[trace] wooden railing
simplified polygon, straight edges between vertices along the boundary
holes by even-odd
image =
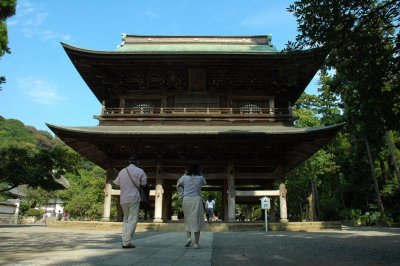
[[[183,116],[187,115],[210,116],[241,116],[245,117],[254,116],[272,116],[287,115],[291,115],[291,108],[262,108],[248,109],[244,110],[240,108],[168,108],[170,107],[160,108],[107,108],[103,107],[101,114],[103,116],[113,116],[117,115],[130,116],[155,116]]]

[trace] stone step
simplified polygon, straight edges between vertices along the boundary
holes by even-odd
[[[268,231],[314,231],[330,229],[341,230],[342,226],[341,222],[322,221],[318,222],[299,222],[277,223],[268,223]],[[48,226],[52,227],[73,228],[78,229],[93,230],[116,231],[120,231],[122,227],[122,222],[116,222],[86,221],[49,221]],[[213,223],[206,223],[206,228],[202,231],[218,232],[241,231],[265,231],[265,222],[239,222],[233,223],[215,222]],[[168,222],[164,223],[148,222],[139,222],[136,231],[138,232],[153,231],[157,231],[180,232],[184,231],[184,222]]]

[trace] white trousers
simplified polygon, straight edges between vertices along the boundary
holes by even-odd
[[[129,203],[125,203],[121,204],[121,205],[123,212],[123,217],[124,215],[123,222],[122,241],[124,246],[131,244],[132,237],[135,232],[138,220],[139,208],[140,203],[138,202],[127,202]]]

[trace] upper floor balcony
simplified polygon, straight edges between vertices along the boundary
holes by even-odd
[[[256,105],[249,104],[238,108],[207,108],[163,107],[154,107],[150,105],[142,105],[129,108],[106,108],[103,104],[100,116],[93,116],[100,121],[100,125],[119,125],[123,124],[128,125],[136,124],[138,121],[141,125],[143,122],[154,123],[160,122],[167,123],[185,123],[190,122],[194,123],[237,124],[246,124],[250,123],[257,124],[273,123],[286,124],[293,124],[292,108],[262,108]]]

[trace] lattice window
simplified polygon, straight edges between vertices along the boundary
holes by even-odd
[[[240,107],[240,113],[243,114],[260,114],[262,113],[262,109],[259,105],[253,104],[245,104]]]
[[[139,103],[141,104],[136,104],[132,109],[134,113],[141,114],[153,114],[154,108],[151,104],[145,103]]]
[[[175,107],[180,107],[199,108],[219,108],[219,97],[217,96],[201,95],[176,95],[175,100]]]

